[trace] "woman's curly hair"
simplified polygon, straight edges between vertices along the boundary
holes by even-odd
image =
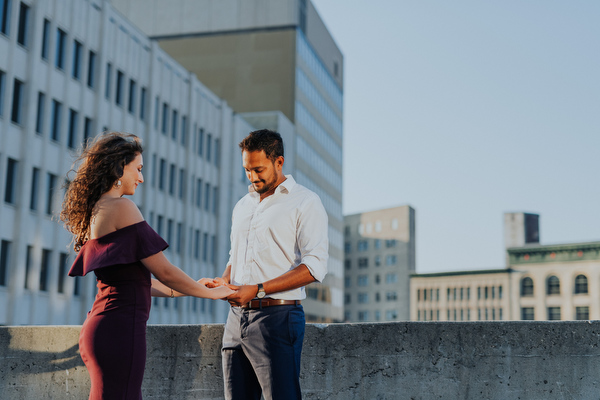
[[[137,155],[143,152],[140,139],[136,135],[115,132],[111,132],[99,136],[86,146],[75,162],[73,168],[67,173],[68,185],[61,210],[60,217],[68,231],[74,235],[74,249],[77,253],[89,238],[89,231],[93,208],[102,195],[110,190],[111,188],[123,175],[125,165],[134,160]],[[68,175],[75,173],[74,179],[70,180]],[[78,169],[74,166],[80,163]]]

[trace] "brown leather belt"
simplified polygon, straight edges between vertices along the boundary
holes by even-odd
[[[298,300],[285,300],[265,298],[263,299],[253,300],[241,306],[241,308],[246,309],[260,309],[266,307],[284,305],[300,305],[302,301]]]

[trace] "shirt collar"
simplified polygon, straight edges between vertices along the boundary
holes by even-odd
[[[276,188],[275,193],[282,192],[287,193],[291,192],[296,185],[296,181],[295,180],[290,173],[289,175],[285,175],[286,179],[285,181],[284,181]],[[252,185],[251,183],[248,187],[248,189],[249,193],[254,196],[258,196],[258,195]]]

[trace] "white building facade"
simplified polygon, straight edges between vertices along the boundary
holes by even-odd
[[[241,171],[237,144],[253,127],[218,97],[113,8],[109,2],[100,0],[15,1],[0,0],[0,305],[0,324],[81,324],[96,295],[95,277],[69,278],[67,274],[74,257],[69,235],[58,220],[66,175],[84,141],[102,131],[113,130],[135,133],[143,139],[145,181],[133,198],[147,220],[170,245],[165,253],[171,261],[195,278],[219,276],[228,258],[231,209],[248,187]],[[227,302],[190,298],[154,299],[149,323],[208,323],[225,321]]]

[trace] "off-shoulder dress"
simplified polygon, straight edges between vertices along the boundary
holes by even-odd
[[[122,228],[98,238],[87,241],[81,248],[68,275],[73,276],[83,276],[92,271],[96,274],[98,291],[91,310],[88,314],[81,331],[79,341],[80,354],[88,370],[91,380],[90,400],[109,399],[137,400],[142,399],[141,388],[146,358],[146,326],[151,305],[151,274],[140,261],[165,249],[169,246],[146,222],[142,221]]]

